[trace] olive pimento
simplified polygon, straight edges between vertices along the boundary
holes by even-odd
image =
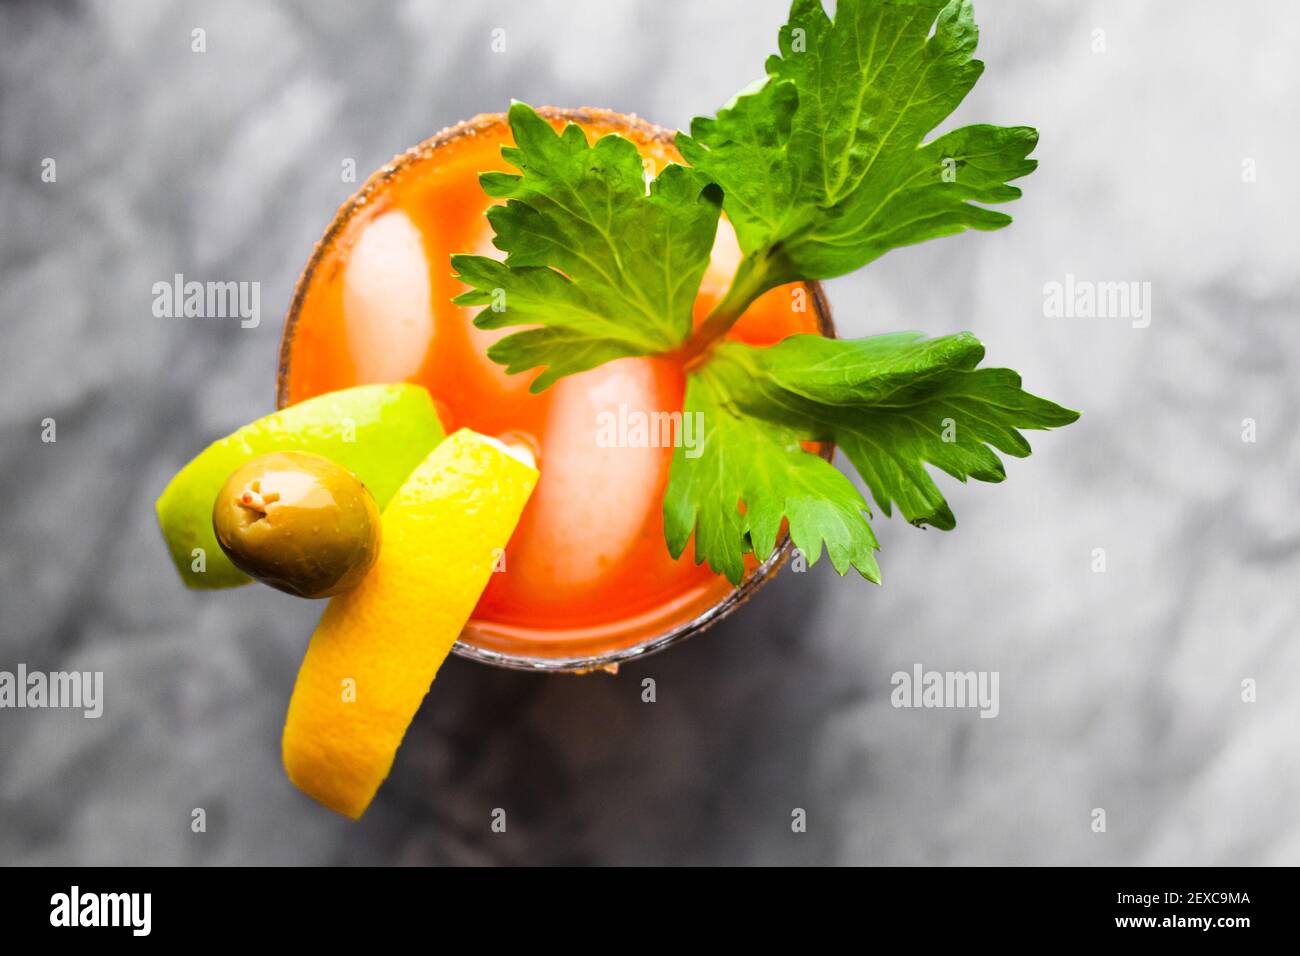
[[[372,495],[354,474],[324,456],[293,451],[268,454],[250,460],[231,473],[215,500],[212,519],[216,537],[223,551],[241,571],[272,587],[305,598],[328,597],[354,588],[374,563],[379,551],[381,530],[380,514]]]

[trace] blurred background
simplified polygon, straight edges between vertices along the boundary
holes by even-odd
[[[295,672],[321,607],[263,589],[189,593],[170,569],[151,504],[173,472],[208,442],[273,409],[276,340],[296,276],[336,207],[356,186],[339,181],[343,158],[356,158],[359,177],[440,128],[519,98],[537,104],[606,106],[681,128],[759,75],[787,10],[781,0],[518,2],[3,2],[0,12],[0,669],[103,670],[106,702],[98,721],[67,711],[0,710],[0,864],[464,863],[1300,864],[1300,483],[1300,292],[1297,285],[1299,13],[1292,3],[977,1],[985,76],[952,121],[1036,125],[1042,138],[1011,228],[902,249],[828,288],[841,333],[975,331],[995,364],[1020,369],[1027,388],[1085,413],[1070,429],[1029,435],[1036,451],[1000,487],[938,479],[960,521],[950,534],[877,519],[885,586],[790,569],[721,627],[612,676],[536,677],[451,659],[411,728],[388,783],[360,824],[333,815],[292,788],[280,767],[279,736]],[[180,272],[191,278],[261,282],[262,325],[154,318],[151,285]],[[999,672],[1001,714],[892,708],[890,675],[923,668]],[[1066,277],[1151,283],[1151,320],[1046,318],[1043,285]],[[490,832],[493,808],[508,810],[508,832]],[[207,810],[207,833],[190,832],[195,807]],[[657,703],[640,700],[645,676],[657,680]],[[41,442],[44,418],[57,420],[57,443]],[[791,832],[794,809],[807,811],[807,833]]]

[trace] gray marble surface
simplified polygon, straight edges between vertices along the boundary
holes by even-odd
[[[172,472],[205,443],[272,408],[276,339],[295,276],[347,186],[339,178],[345,156],[364,172],[441,127],[515,97],[538,103],[605,105],[680,127],[758,75],[784,13],[782,2],[127,3],[5,2],[0,9],[0,668],[103,670],[107,703],[98,721],[59,711],[0,711],[0,863],[1122,863],[1300,863],[1300,588],[1300,342],[1296,239],[1300,15],[1292,3],[977,2],[988,71],[957,119],[1037,125],[1043,138],[1012,228],[897,251],[829,290],[846,335],[907,328],[977,332],[994,362],[1021,369],[1028,388],[1086,412],[1077,426],[1032,438],[1036,451],[999,487],[940,480],[960,520],[952,534],[878,521],[885,586],[789,571],[723,627],[611,677],[542,678],[451,660],[412,727],[389,781],[364,821],[354,825],[313,804],[284,779],[277,750],[288,692],[319,607],[264,590],[187,593],[169,569],[151,503]],[[262,325],[154,318],[151,285],[172,275],[262,282]],[[891,707],[890,674],[914,665],[1000,673],[1001,714]],[[1065,277],[1151,282],[1152,324],[1044,317],[1043,284]],[[658,703],[640,702],[642,677],[657,679]],[[508,809],[507,833],[489,831],[495,807]],[[206,808],[207,833],[191,833],[192,808]],[[1093,807],[1107,810],[1107,832],[1091,832]],[[193,28],[206,29],[207,52],[190,52]],[[807,810],[807,833],[791,832],[794,807]],[[57,420],[57,443],[40,441],[44,418]],[[506,29],[506,53],[489,52],[495,27]],[[1257,681],[1258,702],[1241,701],[1242,680]],[[41,182],[44,158],[56,159],[57,182]],[[1092,572],[1094,548],[1105,548],[1107,571]],[[1242,442],[1244,418],[1256,421],[1257,442]]]

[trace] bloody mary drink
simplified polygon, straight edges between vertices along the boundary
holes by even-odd
[[[752,570],[740,590],[694,561],[691,547],[676,561],[666,549],[661,503],[675,443],[690,450],[704,424],[681,418],[685,360],[671,356],[620,359],[563,379],[537,395],[528,390],[536,371],[512,375],[488,358],[485,350],[508,330],[483,331],[471,323],[476,310],[451,303],[466,287],[452,275],[448,256],[461,251],[503,257],[492,245],[492,230],[484,214],[491,202],[478,185],[479,172],[509,169],[499,150],[512,141],[504,115],[484,115],[443,132],[379,170],[338,213],[299,281],[281,345],[278,398],[281,406],[356,384],[412,381],[428,388],[449,432],[462,426],[529,449],[539,464],[541,480],[456,650],[501,664],[552,669],[583,669],[615,663],[705,625],[739,602],[780,560]],[[829,332],[829,317],[818,286],[801,284],[773,289],[753,303],[728,337],[761,346],[800,332]],[[592,139],[615,132],[635,142],[652,175],[677,156],[670,132],[609,111],[542,111],[556,126],[576,121]],[[723,221],[694,308],[699,323],[726,290],[740,256],[733,230]]]

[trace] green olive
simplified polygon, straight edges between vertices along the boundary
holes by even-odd
[[[302,452],[280,452],[260,456],[245,463],[229,476],[214,502],[213,527],[222,550],[241,571],[274,588],[305,598],[329,597],[357,586],[379,554],[381,521],[375,499],[355,475],[326,457]]]

